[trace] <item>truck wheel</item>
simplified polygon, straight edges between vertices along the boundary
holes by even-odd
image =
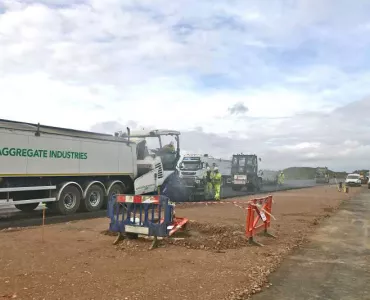
[[[108,201],[110,201],[114,195],[121,194],[123,194],[125,190],[125,189],[121,184],[117,184],[117,183],[113,185],[110,190],[108,194]]]
[[[125,187],[120,184],[117,183],[113,185],[109,191],[107,198],[107,200],[104,205],[106,207],[108,203],[112,198],[114,196],[118,194],[123,194],[125,191]],[[126,207],[123,205],[121,205],[121,206],[120,212],[124,212],[123,211]],[[117,202],[116,204],[115,202],[114,211],[116,211],[117,207],[116,209]]]
[[[69,215],[75,213],[79,207],[80,205],[81,199],[81,195],[80,191],[77,187],[72,185],[68,185],[63,189],[57,202],[53,202],[52,210],[57,212],[57,213],[65,215]]]
[[[26,204],[16,204],[15,207],[20,210],[24,212],[30,212],[37,208],[37,206],[40,204],[38,203],[30,203]]]
[[[93,185],[89,187],[86,193],[86,196],[81,203],[81,208],[80,206],[81,211],[86,211],[91,212],[100,210],[104,203],[104,198],[105,196],[103,188],[97,184],[93,184]]]

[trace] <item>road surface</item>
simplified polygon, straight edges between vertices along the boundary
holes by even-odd
[[[309,300],[314,299],[337,300],[345,300],[370,299],[370,200],[370,191],[365,190],[362,194],[342,203],[338,212],[335,216],[326,220],[321,228],[310,238],[310,242],[295,252],[283,262],[281,266],[270,278],[272,286],[261,293],[254,296],[251,300],[268,300],[273,299],[277,300],[294,299]]]
[[[262,191],[260,192],[275,192],[275,191],[291,189],[307,187],[311,187],[319,185],[325,185],[323,184],[317,184],[316,185],[315,180],[285,180],[284,184],[283,185],[279,187],[275,185],[264,185]],[[231,187],[224,187],[221,193],[221,197],[225,198],[245,195],[247,191],[243,191],[237,192],[232,190]],[[330,183],[330,184],[334,184],[335,182],[333,179]]]

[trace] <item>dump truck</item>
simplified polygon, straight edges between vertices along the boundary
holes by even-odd
[[[317,167],[315,173],[315,179],[316,183],[329,183],[329,172],[327,167]]]
[[[262,186],[262,178],[258,170],[258,161],[261,161],[261,158],[257,158],[257,155],[253,154],[233,154],[232,159],[231,172],[232,188],[235,191],[239,191],[245,187],[249,191],[257,191],[261,190]]]
[[[188,194],[189,200],[195,200],[196,198],[205,199],[205,186],[204,177],[208,166],[211,170],[217,166],[222,177],[223,186],[231,182],[231,160],[219,159],[209,156],[206,154],[186,154],[180,159],[178,167],[179,175],[181,182],[182,186],[186,187]]]
[[[175,174],[177,162],[180,157],[179,138],[180,132],[172,130],[152,130],[133,132],[128,128],[126,132],[117,132],[110,135],[8,120],[0,120],[0,206],[12,204],[17,208],[23,211],[32,211],[41,203],[45,203],[47,207],[57,213],[66,215],[73,214],[78,210],[85,211],[96,211],[106,206],[107,200],[116,194],[130,193],[137,195],[143,195],[158,193],[158,189],[165,187]],[[165,151],[161,141],[164,136],[170,137],[177,145],[173,151]],[[146,142],[153,139],[158,142],[158,149],[148,149]]]

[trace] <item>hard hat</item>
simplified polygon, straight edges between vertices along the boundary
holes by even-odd
[[[211,171],[210,167],[207,167],[207,171]]]
[[[174,145],[174,142],[172,141],[171,140],[170,145]]]
[[[214,171],[218,171],[218,167],[216,167],[215,166]]]

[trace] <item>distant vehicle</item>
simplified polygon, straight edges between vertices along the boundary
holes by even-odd
[[[262,178],[259,174],[258,169],[258,160],[261,161],[261,158],[257,159],[256,155],[236,154],[232,156],[232,166],[231,170],[232,182],[232,189],[235,191],[240,191],[244,187],[246,187],[248,191],[260,191],[262,187]]]
[[[370,189],[370,177],[367,184],[368,185],[368,189]]]
[[[315,179],[316,183],[329,183],[329,172],[327,167],[317,167],[315,173]]]
[[[360,174],[352,173],[354,174],[348,174],[346,180],[345,179],[345,184],[349,186],[361,186],[361,183]]]

